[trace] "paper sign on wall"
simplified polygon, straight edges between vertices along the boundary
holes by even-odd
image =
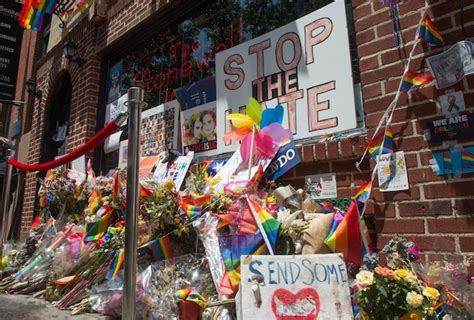
[[[402,190],[409,190],[408,177],[407,170],[405,161],[404,152],[400,151],[395,153],[388,154],[384,154],[379,156],[378,165],[378,170],[379,188],[381,192],[397,191]]]
[[[346,265],[339,254],[315,254],[309,255],[241,256],[241,273],[240,294],[238,306],[238,319],[352,319],[352,312]],[[252,288],[256,283],[256,279],[261,281],[259,287],[261,298],[261,304],[257,303]]]
[[[443,118],[434,120],[427,124],[430,132],[430,142],[435,143],[440,143],[444,141],[460,140],[474,138],[474,115],[470,113],[461,115],[457,115],[449,118]]]
[[[433,154],[434,160],[434,170],[437,175],[442,175],[451,173],[455,174],[459,174],[468,173],[474,172],[474,146],[469,147],[465,147],[436,153]]]
[[[443,95],[438,98],[438,105],[442,114],[449,116],[453,115],[465,110],[464,96],[462,91],[457,91]]]
[[[308,193],[310,194],[311,198],[316,200],[329,199],[337,198],[337,188],[336,173],[329,173],[331,174],[314,175],[307,178]]]
[[[337,132],[352,129],[357,126],[351,63],[345,7],[344,1],[336,1],[285,26],[217,54],[216,59],[217,109],[217,153],[233,151],[237,148],[238,143],[223,142],[222,138],[224,134],[232,129],[230,122],[226,120],[226,114],[243,112],[249,97],[253,96],[265,106],[272,108],[281,103],[285,110],[283,126],[291,130],[296,140],[320,136],[330,132]]]

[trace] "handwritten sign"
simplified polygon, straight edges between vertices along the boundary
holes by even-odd
[[[355,128],[357,124],[352,73],[345,7],[344,1],[336,1],[293,22],[261,36],[219,53],[216,56],[217,116],[218,153],[230,152],[237,148],[238,143],[229,143],[222,140],[224,133],[232,129],[230,122],[226,120],[226,114],[244,111],[249,97],[253,96],[265,107],[274,107],[281,103],[285,109],[283,125],[292,131],[295,140],[320,136],[330,132],[337,132]]]
[[[238,313],[238,319],[348,319],[352,319],[352,315],[350,295],[346,265],[342,258],[339,254],[316,254],[312,255],[281,256],[241,256],[241,265],[240,303]],[[258,303],[255,292],[256,284],[259,280],[258,290],[261,298]]]
[[[190,151],[186,156],[180,156],[175,160],[171,163],[162,163],[163,156],[156,164],[156,168],[153,176],[154,180],[156,180],[161,183],[163,183],[169,180],[173,181],[177,190],[179,190],[185,178],[187,172],[192,161],[194,156],[194,152]]]

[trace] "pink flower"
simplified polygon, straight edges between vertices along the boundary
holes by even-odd
[[[394,278],[394,272],[390,269],[385,267],[381,267],[379,266],[375,268],[375,273],[381,276],[386,277],[392,279]]]

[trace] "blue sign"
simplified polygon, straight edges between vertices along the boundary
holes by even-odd
[[[269,166],[266,171],[268,178],[274,180],[278,179],[280,177],[298,164],[299,164],[301,160],[299,155],[296,149],[295,142],[292,140],[291,142],[281,148]]]
[[[183,111],[190,109],[194,107],[208,103],[216,100],[216,81],[215,77],[209,77],[196,82],[195,82],[176,90],[176,95],[179,102]]]

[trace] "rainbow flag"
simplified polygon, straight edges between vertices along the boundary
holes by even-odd
[[[443,169],[446,171],[452,171],[453,169],[453,165],[451,156],[449,151],[447,151],[443,153]]]
[[[174,299],[175,303],[178,303],[182,301],[188,301],[193,302],[199,305],[200,308],[203,308],[207,302],[205,298],[198,293],[194,288],[187,288],[185,289],[177,290],[174,295]]]
[[[412,70],[408,70],[406,74],[404,75],[403,80],[401,87],[401,90],[407,92],[413,89],[415,89],[433,80],[433,77],[429,74],[427,74],[419,72]]]
[[[209,204],[211,199],[211,195],[207,195],[197,196],[186,195],[184,196],[180,196],[180,203],[179,201],[180,210],[179,214],[183,221],[192,221],[201,215],[202,213]]]
[[[251,210],[257,223],[259,227],[260,231],[265,233],[264,238],[269,250],[271,255],[275,251],[280,229],[281,223],[276,219],[264,208],[260,206],[258,202],[248,197],[247,199]]]
[[[363,263],[363,256],[368,252],[364,243],[367,243],[369,251],[370,249],[370,239],[367,228],[363,219],[360,219],[357,205],[355,201],[352,201],[348,210],[344,217],[335,230],[324,242],[332,252],[339,252],[343,254],[346,261],[354,264],[360,267]]]
[[[152,240],[148,245],[152,253],[153,257],[155,261],[160,261],[169,259],[173,258],[173,251],[172,249],[170,240],[168,236],[164,236],[157,240]]]
[[[474,169],[474,153],[468,151],[464,149],[461,152],[462,164],[462,168],[465,169]]]
[[[441,35],[428,14],[425,14],[425,16],[420,26],[419,33],[419,37],[424,40],[428,43],[434,45],[443,45],[443,39]]]
[[[109,227],[116,216],[116,212],[110,207],[106,206],[104,207],[105,211],[102,214],[100,219],[94,223],[86,223],[86,236],[85,241],[88,242],[100,240],[106,233]]]
[[[328,239],[332,236],[343,219],[344,218],[344,214],[343,213],[338,211],[338,212],[335,213],[334,216],[333,220],[327,235],[326,238],[327,239]]]
[[[265,251],[266,246],[261,232],[253,235],[241,235],[237,234],[233,235],[219,237],[219,245],[226,272],[226,274],[221,281],[219,291],[224,294],[224,293],[232,295],[237,291],[240,279],[240,257],[243,255],[257,255],[261,254]]]
[[[110,280],[114,280],[117,277],[118,273],[122,267],[124,259],[124,251],[125,250],[121,249],[117,251],[116,252],[114,258],[107,273],[106,278],[106,279]]]
[[[388,126],[384,132],[380,132],[372,138],[370,142],[366,146],[367,150],[371,155],[374,160],[376,160],[378,155],[380,154],[393,153],[393,133],[391,128]],[[381,153],[382,140],[384,142],[384,146]],[[385,134],[385,139],[383,138]]]
[[[353,199],[357,201],[355,202],[365,203],[367,202],[372,182],[371,180],[364,182],[360,187],[354,196]]]
[[[323,208],[325,209],[326,213],[332,213],[337,211],[335,207],[333,205],[326,201],[321,201],[320,203]]]

